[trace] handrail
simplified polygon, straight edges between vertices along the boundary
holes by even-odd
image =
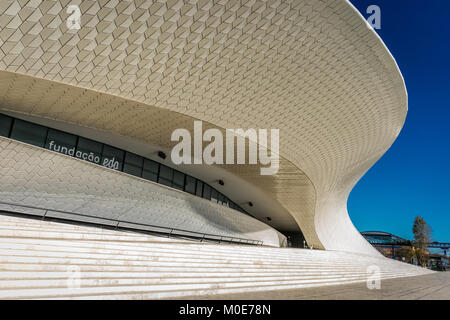
[[[221,243],[223,241],[237,243],[247,243],[255,245],[263,245],[263,241],[242,238],[230,237],[225,236],[186,230],[175,228],[171,228],[142,223],[127,221],[123,221],[116,219],[101,217],[79,213],[39,207],[0,201],[0,204],[22,208],[41,210],[45,212],[41,216],[43,221],[47,218],[48,212],[53,212],[66,214],[83,217],[109,221],[115,223],[115,229],[132,229],[134,230],[149,231],[144,229],[134,228],[120,227],[120,223],[125,223],[134,225],[167,230],[167,232],[155,231],[150,231],[154,233],[168,234],[168,237],[175,235],[176,237],[177,233],[189,233],[199,236],[192,236],[184,234],[178,234],[180,236],[195,238],[200,238],[202,242],[204,239],[217,240]],[[87,223],[97,225],[109,226],[111,225],[92,222],[87,222]],[[24,213],[4,210],[0,210],[17,214],[28,214]],[[48,217],[51,219],[56,219],[65,220],[64,218],[52,217]],[[84,221],[78,220],[72,220],[77,222],[86,223]],[[224,238],[228,238],[231,240],[224,240]]]

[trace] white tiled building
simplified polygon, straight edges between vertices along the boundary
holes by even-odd
[[[287,243],[286,235],[303,239],[315,249],[350,252],[378,259],[380,255],[357,231],[350,220],[346,208],[348,195],[359,179],[391,146],[403,126],[407,111],[407,94],[402,76],[395,61],[381,40],[351,4],[344,0],[159,1],[116,0],[22,1],[6,0],[0,4],[0,209],[7,211],[129,228],[175,233],[228,241],[282,247]],[[277,175],[260,176],[259,165],[174,165],[169,155],[172,148],[171,133],[178,128],[186,128],[193,136],[194,121],[201,120],[205,129],[280,129],[279,168]],[[74,13],[66,8],[76,4],[81,12],[80,29],[68,29],[66,22]]]

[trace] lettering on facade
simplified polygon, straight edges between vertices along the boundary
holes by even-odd
[[[116,157],[110,158],[104,157],[103,161],[101,161],[101,157],[99,155],[95,155],[93,152],[84,152],[79,150],[75,150],[75,147],[69,148],[65,146],[60,145],[56,143],[53,140],[49,142],[49,150],[57,152],[63,154],[71,156],[87,161],[97,164],[101,164],[101,165],[114,170],[119,170],[121,164],[114,158]]]

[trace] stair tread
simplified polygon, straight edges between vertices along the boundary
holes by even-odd
[[[52,298],[103,299],[134,298],[164,298],[210,294],[227,293],[340,284],[364,281],[370,276],[366,271],[368,266],[375,265],[380,268],[380,279],[386,279],[426,274],[430,271],[381,257],[375,257],[343,252],[302,249],[246,246],[223,244],[202,243],[120,231],[37,220],[0,216],[0,298],[24,298],[29,299]],[[79,267],[81,288],[71,289],[67,287],[68,269],[75,266]]]

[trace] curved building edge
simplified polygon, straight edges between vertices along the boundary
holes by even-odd
[[[403,78],[394,59],[380,38],[371,30],[355,29],[364,25],[365,21],[355,8],[347,1],[330,2],[331,14],[344,34],[346,28],[355,32],[348,36],[349,41],[354,45],[362,34],[361,49],[356,47],[355,57],[368,47],[374,50],[372,65],[382,61],[378,77],[367,79],[367,86],[361,85],[360,90],[368,89],[372,84],[388,82],[393,88],[391,92],[382,85],[375,88],[380,95],[380,100],[393,96],[389,101],[374,102],[377,106],[369,112],[352,107],[348,116],[359,120],[364,125],[351,124],[349,131],[335,131],[336,123],[311,134],[310,129],[322,125],[320,117],[329,110],[331,119],[340,113],[333,114],[334,110],[325,108],[317,111],[317,115],[311,114],[314,109],[305,109],[305,113],[287,108],[286,114],[291,114],[293,118],[304,115],[309,115],[308,121],[314,123],[310,128],[306,125],[305,143],[300,145],[288,139],[281,155],[298,170],[296,190],[299,200],[289,194],[289,183],[284,184],[282,175],[279,180],[270,181],[263,191],[268,194],[279,184],[283,189],[274,195],[271,200],[281,206],[280,212],[285,211],[289,212],[301,229],[309,243],[319,249],[349,251],[373,255],[377,253],[357,232],[348,215],[347,208],[347,200],[352,188],[363,175],[388,149],[398,135],[405,120],[407,107],[407,96]],[[154,105],[210,122],[219,128],[242,127],[246,124],[251,125],[255,123],[255,119],[247,121],[229,121],[215,120],[205,113],[204,117],[191,110],[183,109],[183,105],[173,105],[169,100],[159,101],[150,94],[139,100],[146,105]],[[30,105],[22,106],[15,104],[20,101],[17,94],[16,101],[6,100],[2,101],[2,108],[38,116],[47,116],[56,120],[65,121],[64,116],[69,116],[71,112],[64,110],[52,110],[52,114],[46,114],[46,108],[39,109]],[[11,59],[4,59],[2,70],[22,73],[83,88],[89,88],[84,81],[56,79],[43,72],[28,72],[23,68],[16,68]],[[121,91],[116,88],[100,88],[93,86],[94,90],[108,94],[114,94],[129,99],[131,91]],[[317,12],[330,14],[319,2],[311,6]],[[261,118],[262,125],[280,125],[284,117],[271,122]],[[311,38],[316,37],[320,43],[322,35],[315,30],[311,30]],[[343,134],[342,143],[331,140],[330,136]],[[115,133],[132,135],[130,128],[125,127]],[[370,130],[374,132],[373,136],[367,135],[358,135],[359,130]],[[309,10],[310,6],[309,2],[296,2],[304,9]],[[97,123],[104,130],[114,131],[98,119]],[[361,137],[359,145],[352,149],[349,141],[357,141]],[[95,117],[99,118],[108,108],[104,106]],[[82,124],[78,118],[72,122],[82,125],[90,122],[85,119]],[[368,97],[363,96],[358,103],[370,101]],[[319,151],[315,153],[312,147],[316,142]],[[337,153],[346,146],[351,151]],[[267,111],[262,108],[255,111],[262,114]],[[12,89],[5,84],[2,92]],[[348,107],[350,105],[341,104],[336,109]],[[200,110],[208,100],[198,104]],[[313,14],[313,18],[320,22],[321,18]],[[349,101],[353,101],[359,96],[355,94]],[[294,130],[289,135],[295,136],[298,132]],[[366,148],[371,142],[374,148]],[[250,182],[258,186],[258,180]],[[282,97],[284,93],[280,91],[278,97]],[[365,74],[355,74],[357,78]],[[308,155],[304,150],[312,150]],[[243,176],[248,176],[249,172],[244,172]],[[307,79],[314,83],[315,78]],[[273,76],[273,82],[279,78]],[[344,16],[352,21],[345,21]],[[317,104],[322,101],[317,97]],[[322,150],[329,150],[328,155]],[[136,92],[142,89],[135,87]],[[10,51],[9,57],[15,53]],[[338,50],[332,53],[340,54]],[[286,126],[290,128],[291,122]],[[336,93],[332,92],[331,97]]]

